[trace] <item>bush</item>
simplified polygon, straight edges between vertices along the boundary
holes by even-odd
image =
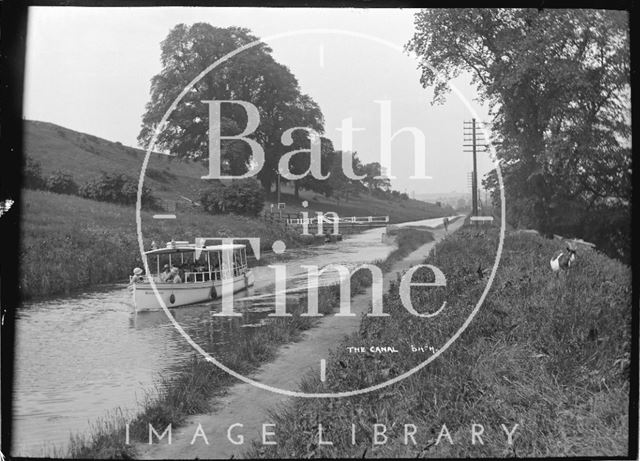
[[[214,214],[218,214],[225,213],[224,192],[226,188],[219,182],[212,182],[211,185],[201,192],[200,197],[200,201],[205,211]]]
[[[69,173],[59,170],[58,170],[46,179],[46,189],[53,192],[64,194],[77,194],[78,190],[78,186]]]
[[[131,205],[136,203],[137,197],[138,183],[135,179],[123,174],[111,173],[102,173],[101,177],[94,178],[88,181],[79,188],[79,196],[93,200],[109,202],[127,205]],[[142,207],[147,208],[157,208],[157,203],[150,190],[147,186],[143,186],[141,197]]]
[[[214,183],[202,192],[201,191],[200,200],[203,206],[206,211],[213,214],[232,213],[251,215],[255,216],[259,214],[264,205],[264,196],[263,191],[259,184],[255,181],[250,179],[238,180],[226,187],[218,182]]]
[[[45,189],[45,181],[41,174],[41,167],[40,163],[29,157],[27,157],[26,164],[24,170],[24,187],[30,189]]]
[[[229,211],[247,215],[258,216],[264,205],[264,195],[263,190],[257,181],[250,179],[245,179],[236,181],[226,188],[224,196],[226,206]]]
[[[381,199],[386,199],[388,196],[388,194],[384,191],[380,189],[374,189],[371,191],[371,195],[376,198]]]

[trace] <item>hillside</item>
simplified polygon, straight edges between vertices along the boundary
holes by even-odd
[[[26,189],[22,198],[22,210],[20,288],[24,298],[54,295],[97,284],[126,280],[131,268],[140,263],[136,237],[135,207],[94,201],[75,196]],[[147,246],[154,239],[161,242],[174,238],[192,240],[206,229],[209,235],[256,235],[261,237],[263,248],[268,248],[275,239],[284,239],[291,245],[302,244],[297,234],[269,224],[262,219],[233,215],[211,215],[203,212],[181,196],[197,200],[204,181],[199,179],[206,172],[202,165],[191,162],[179,162],[160,154],[153,154],[149,162],[145,182],[155,196],[165,201],[185,205],[176,208],[177,220],[153,220],[150,212],[142,212]],[[25,121],[25,155],[40,163],[44,177],[60,169],[70,174],[76,183],[81,184],[101,173],[121,173],[137,177],[144,158],[144,151],[44,122]],[[286,203],[285,214],[302,210],[301,200],[309,200],[308,210],[313,217],[314,211],[335,211],[344,216],[390,215],[393,222],[441,216],[451,210],[423,202],[411,200],[392,202],[365,196],[346,202],[340,202],[303,191],[298,201],[284,187],[281,200]],[[266,197],[265,209],[271,209],[269,201],[274,202],[275,198]]]
[[[43,177],[61,169],[72,175],[76,183],[81,184],[103,172],[123,173],[137,178],[143,163],[145,152],[140,149],[125,146],[120,143],[108,141],[92,135],[78,132],[48,122],[24,121],[24,155],[41,163]],[[286,203],[285,213],[295,213],[302,210],[301,201],[308,200],[311,214],[315,211],[334,211],[343,216],[389,215],[392,222],[396,222],[450,215],[452,210],[417,200],[391,201],[364,195],[346,202],[324,197],[310,191],[301,191],[299,201],[294,198],[291,187],[284,184],[280,202]],[[162,154],[152,154],[145,174],[145,185],[151,188],[154,195],[162,200],[179,204],[190,205],[187,199],[197,200],[206,182],[200,179],[207,171],[200,163],[178,161]],[[269,211],[271,203],[277,202],[276,193],[267,194],[265,208]]]
[[[44,177],[58,170],[63,170],[71,174],[79,185],[103,172],[116,172],[138,177],[145,154],[143,150],[125,146],[120,143],[108,141],[89,134],[77,132],[48,122],[32,121],[24,121],[24,155],[32,158],[41,164]],[[155,196],[162,199],[173,200],[179,199],[180,194],[192,199],[197,198],[200,182],[193,182],[207,172],[202,165],[191,162],[179,162],[166,155],[154,154],[150,157],[144,184],[151,188]]]

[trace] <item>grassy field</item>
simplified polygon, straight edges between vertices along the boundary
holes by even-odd
[[[64,170],[71,174],[77,183],[81,184],[103,172],[123,173],[138,178],[145,154],[143,150],[130,147],[46,122],[24,121],[25,148],[25,155],[41,163],[43,177],[59,170]],[[343,216],[389,215],[392,222],[396,222],[443,216],[452,214],[451,209],[438,207],[434,204],[416,200],[394,201],[382,200],[367,194],[345,201],[328,198],[309,191],[301,191],[299,200],[295,199],[292,186],[283,183],[281,199],[286,205],[285,213],[296,213],[303,210],[301,201],[307,199],[312,217],[315,211],[334,211]],[[208,172],[200,163],[177,161],[166,155],[151,154],[145,177],[145,185],[151,188],[153,195],[165,201],[182,205],[181,209],[191,204],[187,199],[198,201],[201,189],[207,185],[200,178]],[[275,193],[266,194],[266,210],[270,210],[270,204],[278,201]]]
[[[68,293],[72,290],[101,283],[126,281],[134,266],[142,267],[136,232],[135,208],[94,201],[72,196],[39,191],[24,190],[23,197],[20,260],[20,290],[24,299],[48,295]],[[262,248],[269,248],[274,240],[283,239],[290,247],[298,243],[298,235],[267,224],[261,219],[232,215],[209,215],[195,211],[185,210],[174,220],[154,220],[150,212],[142,212],[142,226],[145,248],[149,248],[154,239],[160,246],[170,239],[194,241],[195,237],[234,236],[260,237]]]
[[[228,386],[235,383],[236,379],[194,355],[193,361],[185,364],[171,378],[161,377],[155,389],[143,400],[141,412],[131,420],[118,410],[94,422],[88,436],[73,436],[67,453],[56,450],[57,455],[75,458],[129,458],[135,456],[133,445],[125,445],[124,431],[125,423],[130,422],[130,435],[132,440],[144,440],[148,433],[148,424],[158,427],[165,427],[170,423],[174,428],[180,426],[189,415],[206,413],[213,410],[214,397],[223,394]],[[299,340],[302,332],[314,326],[319,319],[299,316],[300,312],[308,310],[303,302],[287,306],[287,311],[295,314],[289,319],[276,319],[257,329],[239,329],[236,347],[229,348],[229,355],[223,360],[237,372],[248,375],[261,364],[274,359],[281,345]],[[398,247],[380,266],[385,272],[395,262],[423,244],[433,240],[431,233],[424,230],[400,230],[396,239]],[[319,287],[319,312],[326,315],[339,307],[339,285]],[[352,296],[363,291],[372,281],[367,271],[359,271],[352,277],[351,290]]]
[[[529,234],[509,233],[506,238],[501,262],[490,293],[475,319],[453,345],[428,366],[393,386],[360,396],[338,399],[298,399],[290,406],[279,410],[269,422],[275,423],[278,446],[254,445],[245,455],[256,458],[365,457],[481,457],[626,456],[628,448],[629,373],[631,336],[631,275],[629,267],[590,250],[579,250],[577,264],[559,277],[550,271],[549,260],[561,247],[561,243]],[[308,376],[302,389],[306,392],[327,392],[361,388],[390,379],[424,361],[432,352],[393,354],[349,354],[344,346],[394,345],[405,351],[412,345],[430,345],[438,349],[461,325],[475,305],[486,283],[486,274],[481,277],[477,267],[491,268],[497,244],[497,232],[464,228],[438,244],[427,261],[447,274],[447,288],[412,292],[413,306],[440,306],[445,298],[449,304],[438,317],[424,320],[410,315],[401,305],[396,287],[391,289],[384,306],[393,316],[381,320],[366,317],[360,331],[337,348],[327,364],[327,382],[320,382],[317,373]],[[373,424],[385,424],[387,444],[372,445]],[[471,444],[471,423],[484,424],[483,444]],[[404,436],[405,424],[416,425],[415,444]],[[510,447],[500,424],[517,429]],[[318,446],[318,422],[323,425],[323,440],[333,442],[333,446]],[[445,437],[435,444],[445,423],[453,444]],[[351,424],[356,424],[356,444],[351,444]]]

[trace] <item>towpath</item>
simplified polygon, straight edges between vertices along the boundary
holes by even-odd
[[[291,397],[261,389],[247,383],[241,382],[231,387],[225,395],[216,399],[214,412],[207,414],[191,416],[184,426],[172,429],[172,444],[168,446],[166,437],[160,442],[154,439],[154,445],[140,443],[136,446],[139,459],[213,459],[238,458],[249,447],[252,440],[260,441],[262,437],[262,425],[270,422],[269,412],[287,404]],[[351,299],[351,310],[359,315],[352,317],[324,316],[316,327],[306,331],[300,341],[281,347],[275,360],[260,367],[251,377],[256,381],[281,389],[298,390],[301,378],[310,371],[320,373],[320,360],[329,356],[330,351],[346,337],[359,328],[361,314],[370,308],[371,287]],[[398,262],[384,276],[384,292],[388,290],[390,282],[396,279],[397,273],[423,262],[435,244],[447,235],[442,227],[431,230],[435,240],[420,247]],[[232,437],[237,438],[241,433],[245,439],[243,445],[233,445],[226,434],[230,426],[237,423],[243,424],[232,429]],[[459,219],[449,225],[449,234],[462,226],[464,219]],[[209,444],[205,443],[203,437],[198,437],[191,443],[198,429],[200,424]],[[155,428],[160,434],[166,428]]]

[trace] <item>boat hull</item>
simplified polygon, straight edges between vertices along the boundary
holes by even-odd
[[[211,280],[203,282],[169,283],[155,283],[157,290],[165,305],[169,308],[178,307],[220,298],[224,289],[235,293],[254,285],[254,275],[250,269],[245,274],[223,280]],[[159,301],[153,288],[150,283],[133,283],[131,287],[133,294],[134,306],[136,311],[162,310],[162,306]]]

